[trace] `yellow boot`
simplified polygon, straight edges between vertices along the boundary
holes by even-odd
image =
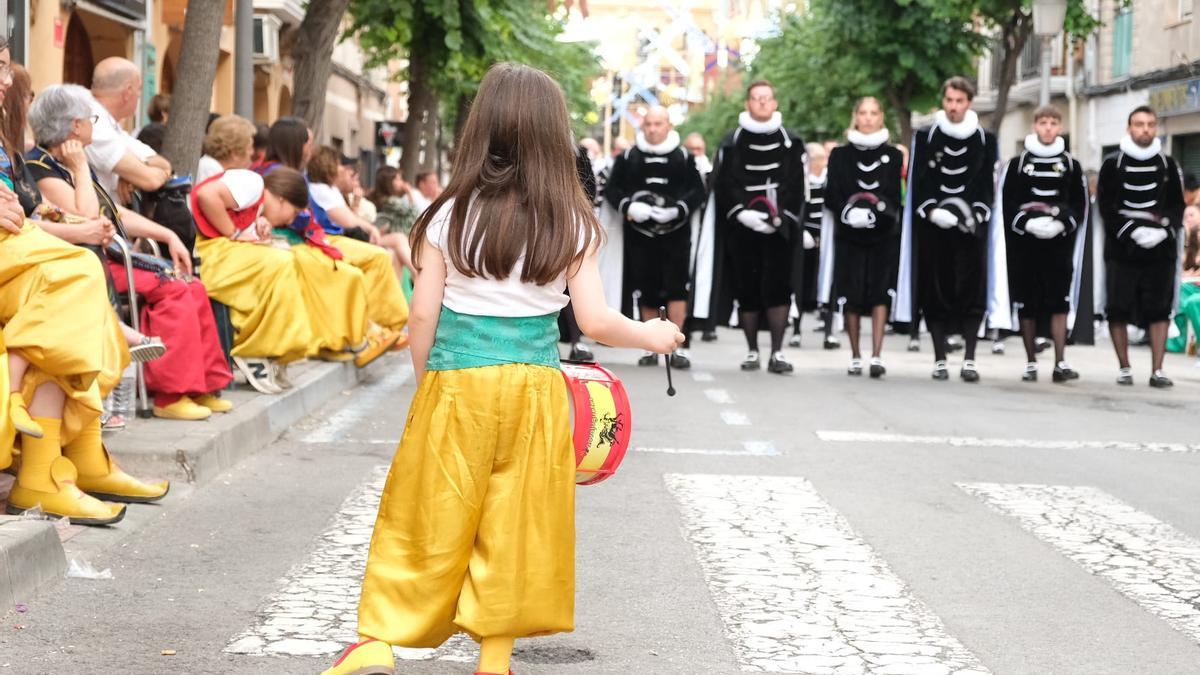
[[[232,402],[212,394],[204,394],[193,398],[195,403],[208,409],[214,413],[225,413],[231,411],[234,407]]]
[[[23,396],[20,392],[11,392],[9,396],[9,416],[12,423],[17,432],[35,438],[43,438],[44,430],[32,418],[26,406]]]
[[[371,335],[368,339],[368,346],[354,357],[355,365],[359,368],[364,368],[389,350],[398,341],[401,336],[399,331],[384,330],[376,334]]]
[[[110,457],[100,438],[100,427],[97,420],[85,427],[74,440],[64,448],[64,453],[78,469],[77,484],[81,490],[98,498],[112,501],[136,503],[152,503],[161,499],[168,493],[170,485],[168,481],[147,483],[131,476],[120,469]]]
[[[166,419],[189,421],[201,421],[209,418],[213,411],[206,407],[198,404],[186,396],[181,396],[177,401],[165,406],[154,405],[153,412],[155,417]]]
[[[322,675],[393,675],[395,669],[394,658],[391,646],[386,643],[368,638],[346,648],[331,668],[323,672]]]
[[[68,518],[74,523],[85,525],[109,525],[120,521],[125,515],[125,505],[106,503],[84,493],[76,486],[77,472],[71,461],[62,456],[60,445],[60,420],[51,418],[37,418],[36,421],[43,430],[42,438],[22,435],[22,461],[16,482],[9,496],[6,509],[9,514],[17,515],[38,506],[46,514]]]

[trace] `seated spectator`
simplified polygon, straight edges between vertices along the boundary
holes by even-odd
[[[417,174],[415,183],[418,190],[411,195],[418,209],[423,213],[440,194],[442,190],[438,176],[436,172],[426,171]]]
[[[366,199],[374,203],[377,213],[376,224],[384,234],[400,233],[406,235],[411,231],[412,227],[420,213],[413,200],[412,195],[414,188],[405,181],[400,169],[384,165],[377,173],[373,190],[366,195]]]
[[[151,123],[138,130],[137,139],[151,148],[158,154],[162,154],[162,147],[165,136],[166,126],[169,117],[171,97],[169,94],[160,93],[152,97],[146,113]]]
[[[89,162],[99,178],[102,187],[111,195],[118,197],[118,204],[129,205],[134,188],[149,192],[160,189],[171,177],[173,171],[168,161],[147,145],[133,138],[118,123],[136,113],[142,90],[142,77],[136,65],[123,58],[109,57],[95,65],[93,76],[91,109],[95,117],[92,143],[86,150]]]
[[[343,155],[341,159],[341,165],[339,169],[339,179],[345,174],[345,180],[342,189],[344,198],[357,217],[375,226],[377,215],[374,204],[364,198],[365,190],[361,183],[358,160],[348,156]]]
[[[311,220],[305,209],[307,219],[295,229],[283,225],[274,232],[291,245],[301,297],[308,314],[311,330],[311,340],[306,352],[309,356],[332,361],[355,359],[352,350],[361,350],[367,343],[366,295],[364,277],[360,270],[348,264],[336,264],[342,257],[341,252],[325,241],[324,231]],[[248,156],[243,152],[254,130],[248,121],[235,117],[236,122],[215,124],[206,138],[206,144],[225,170],[244,169],[248,164]],[[310,134],[302,122],[293,123],[285,117],[272,128],[272,134],[282,152],[294,152],[298,159]],[[284,166],[276,161],[266,167],[268,176]]]
[[[346,203],[339,186],[339,153],[332,148],[322,146],[314,151],[307,167],[310,184],[310,207],[314,218],[326,232],[331,243],[343,253],[347,262],[364,271],[366,285],[368,319],[389,331],[398,333],[406,324],[408,316],[407,304],[399,286],[399,279],[392,264],[392,253],[379,246],[355,240],[342,235],[346,228],[359,227],[371,234],[372,241],[380,241],[378,229],[356,216]]]
[[[253,387],[263,393],[278,393],[289,384],[284,376],[278,383],[276,368],[304,357],[312,338],[310,319],[302,300],[295,291],[299,284],[294,257],[290,251],[270,245],[271,227],[289,225],[307,203],[307,190],[302,177],[293,172],[283,172],[266,180],[249,170],[234,170],[213,176],[192,191],[192,204],[199,233],[197,244],[210,297],[229,306],[235,332],[234,361]]]
[[[1190,205],[1185,208],[1183,221],[1185,242],[1182,272],[1185,278],[1180,288],[1180,308],[1174,319],[1179,335],[1168,340],[1167,349],[1172,352],[1185,352],[1188,347],[1190,325],[1193,339],[1200,338],[1200,286],[1196,286],[1200,278],[1200,205]]]
[[[214,156],[214,152],[221,154],[227,161],[236,162],[236,168],[247,168],[253,165],[254,146],[254,134],[250,133],[248,141],[246,131],[254,132],[254,127],[245,119],[235,115],[221,116],[209,124],[203,148],[203,154],[199,161],[195,182],[199,184],[212,176],[223,172],[225,168],[219,160]],[[228,139],[235,139],[238,147],[229,147]],[[217,146],[215,150],[210,145],[209,138],[214,139],[213,144]]]
[[[30,154],[27,162],[45,199],[65,212],[83,218],[105,218],[130,236],[154,239],[165,244],[173,262],[173,274],[134,268],[135,291],[145,300],[141,317],[147,332],[160,335],[168,350],[163,357],[145,365],[146,386],[154,393],[154,415],[168,419],[199,420],[232,409],[232,404],[218,396],[232,379],[220,342],[206,290],[201,281],[191,278],[191,254],[173,232],[116,203],[98,182],[87,164],[85,149],[91,141],[92,127],[88,91],[76,85],[56,85],[45,89],[32,106],[30,119],[38,145]],[[86,233],[69,224],[57,225],[54,233],[74,243],[85,243]],[[122,262],[109,262],[117,292],[126,292],[128,282]]]

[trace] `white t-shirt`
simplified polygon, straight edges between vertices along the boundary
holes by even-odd
[[[565,274],[546,286],[521,282],[520,275],[523,259],[518,259],[513,272],[503,280],[481,277],[468,277],[455,268],[447,251],[447,240],[450,216],[454,200],[447,201],[432,219],[426,233],[428,241],[442,253],[447,271],[443,305],[458,313],[471,315],[509,317],[541,316],[561,310],[570,299],[564,294],[566,287]]]
[[[128,152],[141,161],[145,161],[158,154],[151,148],[135,138],[122,129],[115,118],[97,101],[89,95],[89,103],[94,114],[98,116],[98,121],[93,127],[92,143],[85,148],[89,163],[96,173],[101,184],[111,194],[116,195],[119,179],[114,170],[121,158]]]
[[[229,189],[237,205],[238,210],[243,210],[254,205],[262,198],[264,191],[264,180],[262,176],[252,170],[240,169],[225,171],[223,176],[218,180]]]
[[[341,207],[346,207],[347,204],[344,197],[340,191],[328,184],[314,182],[309,184],[309,189],[310,197],[318,206],[327,211]]]
[[[211,176],[221,173],[224,169],[218,160],[208,155],[203,155],[199,161],[197,171],[193,182],[194,186],[199,184]]]

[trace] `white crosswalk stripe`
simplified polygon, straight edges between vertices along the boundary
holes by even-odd
[[[801,477],[784,477],[669,474],[665,484],[680,504],[686,535],[693,544],[727,631],[744,670],[773,672],[959,674],[988,672],[981,662],[946,632],[938,618],[909,592],[904,583],[832,507]]]
[[[1017,519],[1021,527],[1079,564],[1088,571],[1109,581],[1119,591],[1194,640],[1200,643],[1200,541],[1094,487],[980,483],[960,483],[960,488],[980,499],[997,511]]]
[[[1152,453],[1200,453],[1200,444],[1116,441],[1054,440],[1009,438],[987,438],[967,436],[918,435],[835,430],[816,430],[819,440],[830,442],[911,444],[959,447],[998,448],[1026,448],[1052,450],[1110,449]]]
[[[780,454],[774,444],[768,441],[743,441],[741,449],[711,449],[689,448],[657,447],[636,447],[634,451],[651,453],[674,454],[722,455],[747,456],[774,456]]]

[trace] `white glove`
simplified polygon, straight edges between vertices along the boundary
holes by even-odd
[[[659,223],[667,223],[678,219],[681,210],[677,207],[653,207],[651,211],[650,218]]]
[[[852,227],[857,228],[873,228],[875,224],[873,214],[869,208],[857,207],[849,210],[846,216],[845,222]]]
[[[651,217],[654,208],[648,204],[643,202],[633,202],[627,207],[626,215],[628,219],[639,223],[644,222]]]
[[[1130,236],[1132,240],[1140,246],[1147,249],[1153,248],[1166,239],[1168,235],[1166,230],[1158,227],[1141,226],[1134,229]]]
[[[1060,221],[1048,216],[1040,216],[1028,220],[1025,227],[1025,231],[1040,239],[1050,239],[1058,236],[1065,232],[1065,225]]]
[[[935,208],[930,212],[929,217],[930,222],[944,229],[951,229],[957,227],[960,221],[958,216],[952,212],[941,208]]]
[[[768,215],[762,212],[747,209],[743,209],[736,216],[739,222],[748,228],[754,231],[765,234],[772,234],[775,230],[768,222]]]
[[[803,231],[803,250],[811,250],[816,248],[817,244],[816,240],[810,232],[806,230]]]

